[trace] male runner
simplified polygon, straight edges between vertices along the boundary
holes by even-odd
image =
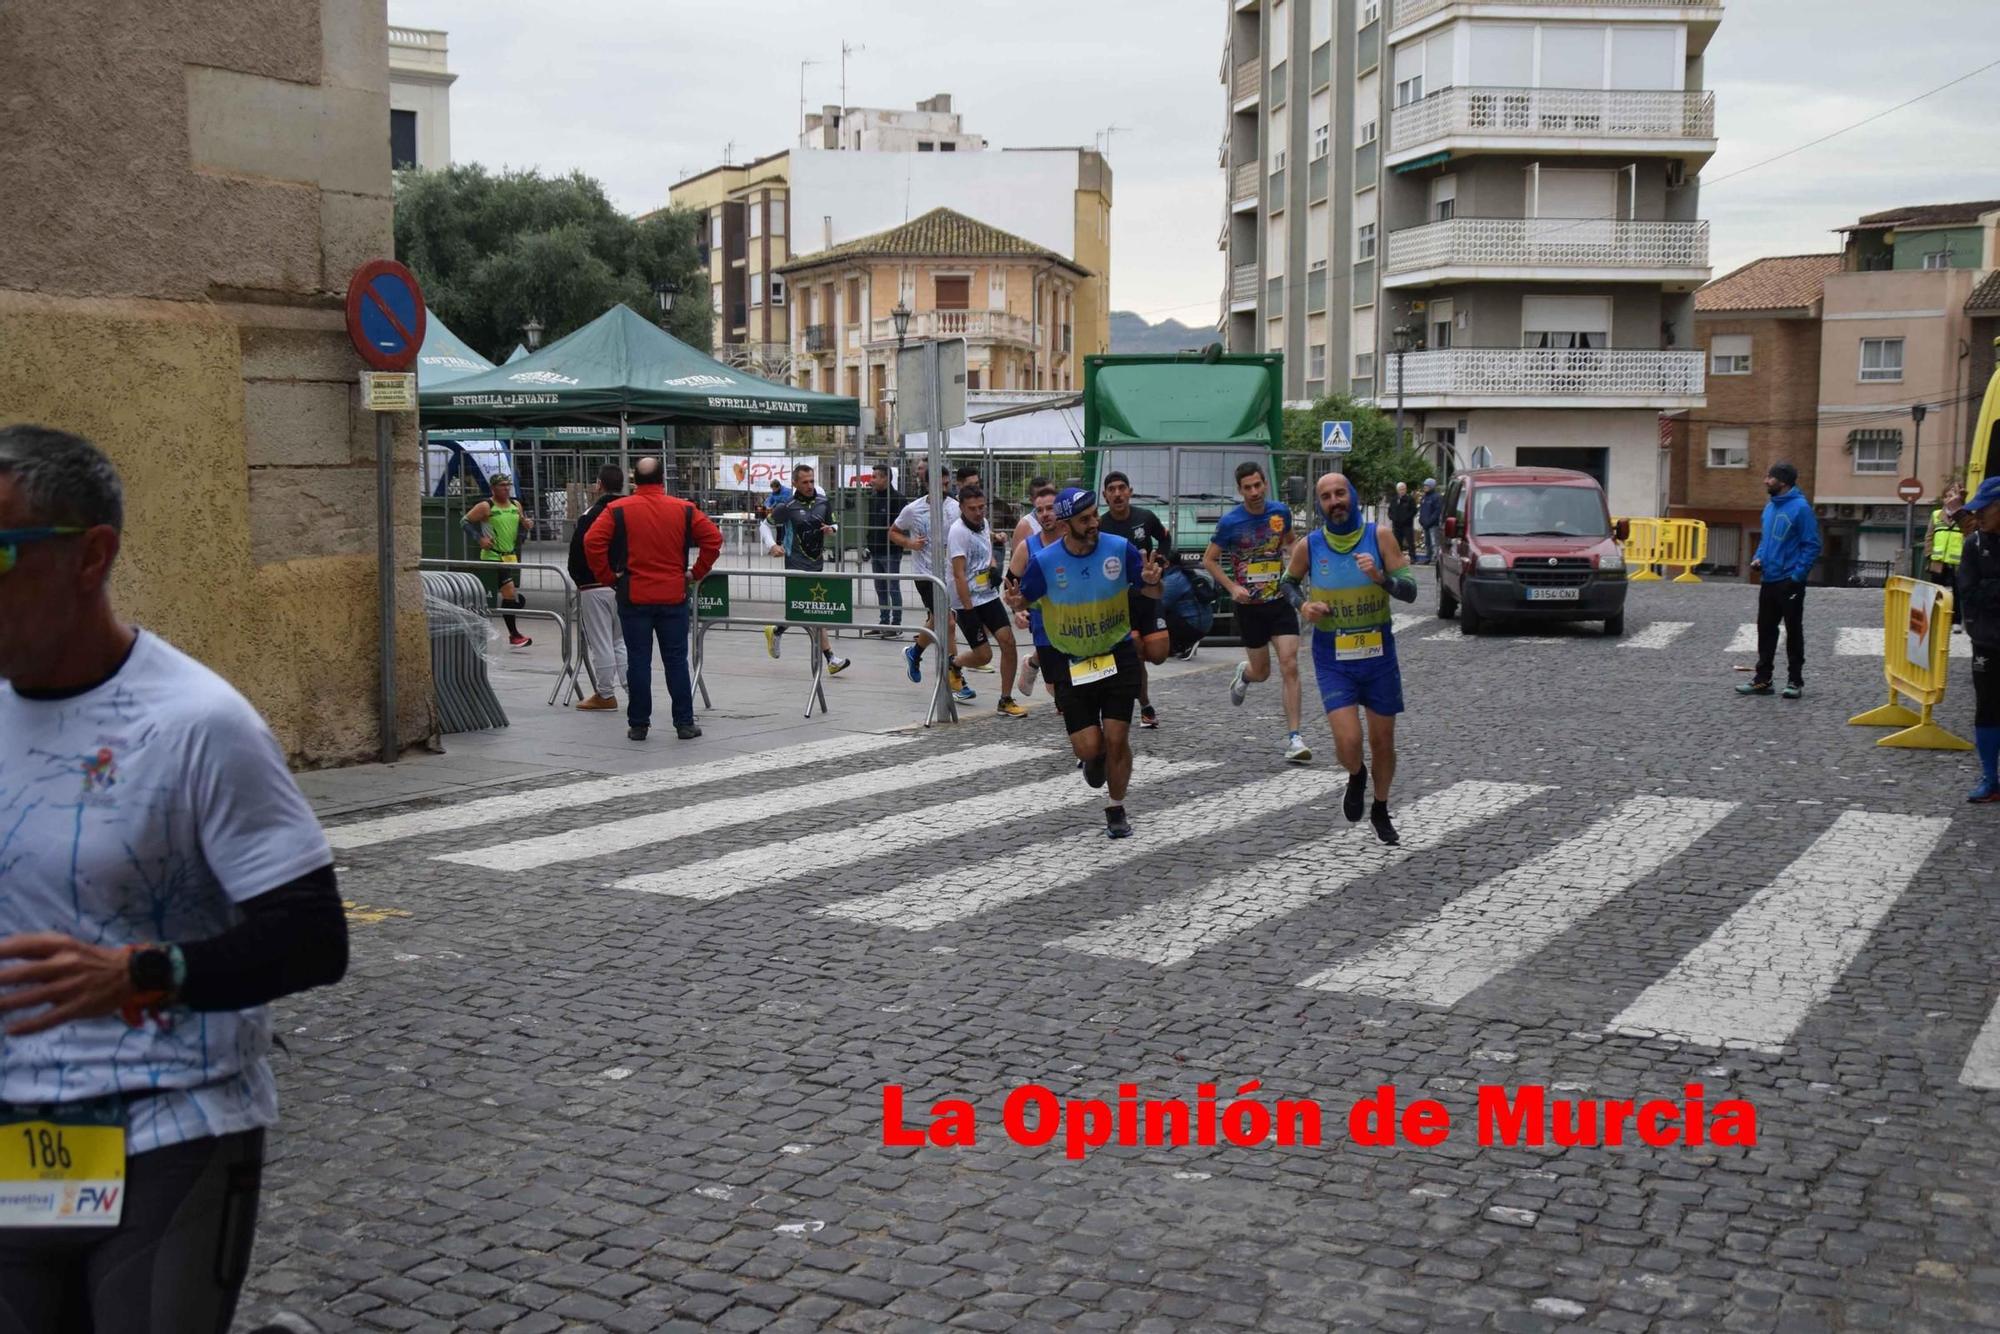
[[[1168,568],[1178,563],[1171,536],[1154,511],[1132,504],[1133,489],[1126,474],[1114,470],[1103,479],[1103,495],[1106,505],[1100,521],[1101,531],[1123,537],[1146,556],[1159,552]],[[1130,615],[1140,649],[1139,720],[1141,728],[1157,729],[1158,718],[1149,696],[1147,665],[1163,663],[1169,654],[1170,638],[1160,599],[1135,590],[1131,595]]]
[[[1203,554],[1204,569],[1232,599],[1246,660],[1238,666],[1230,684],[1231,704],[1242,705],[1249,684],[1268,680],[1274,648],[1281,673],[1281,692],[1289,729],[1284,758],[1295,765],[1311,762],[1311,752],[1300,733],[1301,703],[1297,660],[1299,629],[1297,613],[1282,594],[1281,581],[1295,538],[1292,513],[1286,505],[1268,497],[1268,480],[1260,463],[1246,461],[1237,467],[1235,475],[1242,503],[1223,516]]]
[[[1399,843],[1387,803],[1396,766],[1395,717],[1405,709],[1392,626],[1391,601],[1415,602],[1418,586],[1408,558],[1390,533],[1362,523],[1351,482],[1339,473],[1321,476],[1315,489],[1323,523],[1291,552],[1282,586],[1284,598],[1314,626],[1313,655],[1315,672],[1339,762],[1349,773],[1342,811],[1350,823],[1360,820],[1368,780],[1359,710],[1367,710],[1368,749],[1375,761],[1371,824],[1383,844]]]
[[[1128,838],[1133,831],[1124,808],[1133,762],[1128,736],[1138,688],[1138,651],[1131,638],[1128,593],[1134,586],[1159,591],[1164,564],[1157,554],[1142,563],[1138,552],[1125,539],[1102,533],[1093,492],[1068,487],[1057,497],[1056,514],[1067,526],[1062,542],[1036,553],[1008,601],[1018,611],[1037,605],[1042,621],[1038,643],[1043,670],[1055,692],[1075,754],[1084,764],[1085,779],[1092,787],[1107,786],[1106,823],[1110,838]]]
[[[834,532],[830,497],[816,489],[814,469],[802,464],[794,469],[792,495],[771,508],[769,521],[778,539],[769,554],[783,556],[786,571],[820,572],[824,567],[826,537]],[[851,665],[850,660],[835,655],[829,631],[819,627],[816,632],[829,675],[837,675]],[[780,657],[780,638],[788,626],[766,626],[764,632],[769,657]]]
[[[1039,480],[1031,496],[1032,511],[1021,522],[1031,525],[1025,538],[1018,534],[1009,555],[1009,567],[1004,581],[1009,592],[1016,588],[1029,560],[1043,548],[1060,542],[1067,526],[1055,518],[1056,486]],[[1032,695],[1039,667],[1037,642],[1041,636],[1039,611],[1031,608],[1027,612],[1015,612],[1016,627],[1030,632],[1028,651],[1023,655],[1016,685],[1017,696]]]
[[[1035,476],[1028,481],[1027,504],[1015,526],[1009,544],[1010,559],[1014,549],[1044,529],[1045,525],[1036,508],[1037,499],[1046,487],[1052,496],[1054,492],[1050,479],[1044,476]]]
[[[961,517],[950,529],[947,546],[951,564],[951,607],[966,648],[952,660],[961,671],[987,663],[993,657],[988,638],[998,640],[1000,647],[1002,692],[995,711],[1006,717],[1024,717],[1027,712],[1008,692],[1014,680],[1016,649],[1013,628],[1001,599],[999,571],[995,564],[991,534],[986,525],[986,499],[981,487],[961,487],[959,498]]]
[[[498,472],[489,481],[491,497],[476,504],[464,513],[462,524],[468,536],[479,547],[479,560],[506,565],[519,565],[519,550],[525,524],[523,508],[512,497],[510,475]],[[526,606],[525,598],[519,594],[513,576],[503,569],[481,572],[481,578],[503,611],[503,620],[508,630],[510,646],[519,649],[531,646],[532,639],[520,633],[515,616],[504,614],[506,609],[519,609]]]
[[[931,508],[927,482],[920,471],[917,497],[904,506],[891,526],[890,541],[912,553],[911,573],[925,577],[932,573],[930,532]],[[913,683],[921,683],[922,659],[927,648],[942,632],[948,657],[955,657],[955,635],[947,607],[942,617],[934,603],[934,586],[925,578],[914,585],[926,612],[926,629],[916,632],[915,641],[903,650],[908,678]],[[956,665],[950,666],[948,682],[956,700],[967,703],[976,698],[976,692],[966,684],[962,672]],[[947,494],[942,500],[948,540],[950,527],[958,522],[961,514],[959,501]]]

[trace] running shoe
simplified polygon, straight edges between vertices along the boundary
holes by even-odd
[[[1032,694],[1039,671],[1039,666],[1037,658],[1029,657],[1024,660],[1017,675],[1016,693],[1023,696]]]
[[[1171,655],[1178,661],[1184,662],[1192,660],[1196,655],[1198,646],[1191,646],[1184,651]]]
[[[962,703],[968,703],[977,699],[977,692],[969,686],[961,685],[952,691],[953,698]]]
[[[1284,757],[1287,762],[1301,765],[1311,763],[1312,753],[1299,732],[1290,732]]]
[[[1802,697],[1803,689],[1802,685],[1794,684],[1786,684],[1779,693],[1783,699],[1794,700]]]
[[[1093,788],[1102,787],[1106,781],[1105,762],[1101,755],[1087,760],[1084,765],[1084,776],[1088,785]]]
[[[996,672],[997,669],[990,663],[979,664],[968,667],[966,670],[975,671],[988,674]]]
[[[1343,799],[1343,814],[1350,823],[1358,822],[1362,816],[1368,775],[1365,763],[1362,768],[1349,776]]]
[[[1370,821],[1379,840],[1386,845],[1396,845],[1400,843],[1400,837],[1392,822],[1387,803],[1377,799],[1371,804]]]
[[[1967,797],[1968,804],[1991,804],[2000,803],[2000,785],[1989,779],[1983,778]]]
[[[851,659],[830,656],[827,661],[827,670],[829,675],[838,675],[851,665]]]
[[[1149,705],[1141,707],[1139,724],[1143,729],[1156,730],[1159,725],[1158,716],[1154,707]]]
[[[777,627],[766,626],[763,631],[768,656],[775,660],[780,658],[781,648]]]
[[[1238,663],[1230,683],[1229,692],[1231,703],[1240,707],[1246,698],[1248,682],[1246,678],[1247,663]]]
[[[923,654],[921,645],[911,644],[903,649],[903,656],[906,663],[906,674],[910,682],[920,685],[922,678],[922,660]]]
[[[1119,839],[1130,837],[1133,831],[1121,805],[1105,809],[1108,838]]]
[[[996,712],[1004,716],[1017,718],[1028,716],[1028,711],[1011,696],[1002,695],[996,707]]]
[[[524,649],[531,646],[533,642],[531,637],[518,634],[511,634],[509,640],[511,648]]]
[[[1753,681],[1735,686],[1736,692],[1742,696],[1768,696],[1774,693],[1773,684],[1769,681]]]
[[[962,701],[976,699],[976,692],[966,682],[962,671],[955,665],[948,670],[948,684],[956,698]]]
[[[887,640],[897,640],[902,638],[902,630],[892,627],[884,627],[876,631],[880,638]]]

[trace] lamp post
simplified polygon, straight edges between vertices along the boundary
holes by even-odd
[[[1911,567],[1910,574],[1912,578],[1922,578],[1922,561],[1915,546],[1914,519],[1916,497],[1912,497],[1906,501],[1905,543],[1909,553]],[[1913,448],[1909,476],[1913,478],[1920,478],[1920,462],[1921,428],[1927,412],[1926,405],[1920,403],[1912,406],[1911,411],[1913,422]]]
[[[674,301],[679,291],[678,286],[670,280],[661,280],[653,284],[652,290],[657,302],[659,311],[659,324],[663,331],[668,330],[669,318]]]
[[[544,327],[537,317],[531,315],[521,328],[530,352],[538,350]]]
[[[669,318],[679,288],[671,279],[663,279],[654,283],[652,288],[659,310],[659,326],[663,332],[668,332]],[[665,472],[677,491],[681,488],[678,474],[677,445],[675,427],[669,422],[663,426],[665,453]]]
[[[897,341],[898,357],[898,372],[900,372],[900,355],[904,349],[908,329],[913,313],[904,301],[900,299],[890,314]],[[892,446],[900,455],[902,442],[895,413],[896,393],[893,389],[886,395],[891,409]]]
[[[1393,331],[1395,346],[1397,381],[1397,401],[1395,425],[1396,445],[1401,449],[1403,442],[1405,386],[1404,359],[1413,339],[1414,332],[1408,325],[1398,325]]]

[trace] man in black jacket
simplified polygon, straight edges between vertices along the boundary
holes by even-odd
[[[1393,534],[1400,549],[1407,553],[1414,550],[1414,527],[1418,512],[1417,500],[1409,494],[1407,483],[1399,481],[1396,485],[1395,494],[1388,507]]]
[[[873,467],[870,488],[866,494],[865,547],[871,566],[878,574],[897,574],[900,570],[903,552],[889,537],[889,530],[904,503],[904,497],[893,488],[890,465],[884,460]],[[903,605],[902,584],[898,579],[877,577],[874,581],[880,629],[875,632],[884,639],[899,639]]]
[[[581,593],[581,619],[594,695],[576,704],[579,711],[610,711],[619,707],[613,689],[625,686],[629,659],[620,624],[615,589],[599,583],[584,554],[585,535],[611,502],[624,493],[624,475],[619,465],[607,463],[601,467],[593,489],[593,503],[575,523],[569,548],[568,571]]]
[[[1982,777],[1967,799],[1974,804],[2000,804],[2000,477],[1988,477],[1959,511],[1960,526],[1972,528],[1965,541],[1956,574],[1956,609],[1973,647],[1972,676],[1975,697],[1974,736]]]

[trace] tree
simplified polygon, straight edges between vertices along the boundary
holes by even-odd
[[[1417,449],[1397,445],[1392,416],[1339,393],[1325,396],[1306,409],[1286,409],[1284,416],[1284,450],[1288,456],[1319,453],[1322,420],[1351,420],[1354,424],[1353,450],[1341,460],[1341,469],[1352,481],[1361,503],[1375,503],[1401,480],[1417,491],[1424,477],[1434,475],[1432,466]]]
[[[670,315],[669,333],[703,351],[712,350],[708,279],[696,245],[699,219],[691,210],[671,209],[638,222],[616,211],[598,182],[578,172],[551,178],[530,170],[493,174],[475,163],[437,171],[398,173],[394,230],[397,254],[421,280],[430,308],[466,342],[498,364],[522,339],[522,327],[531,318],[541,321],[544,343],[563,337],[621,302],[649,318],[658,317],[653,284],[672,281],[682,294]]]

